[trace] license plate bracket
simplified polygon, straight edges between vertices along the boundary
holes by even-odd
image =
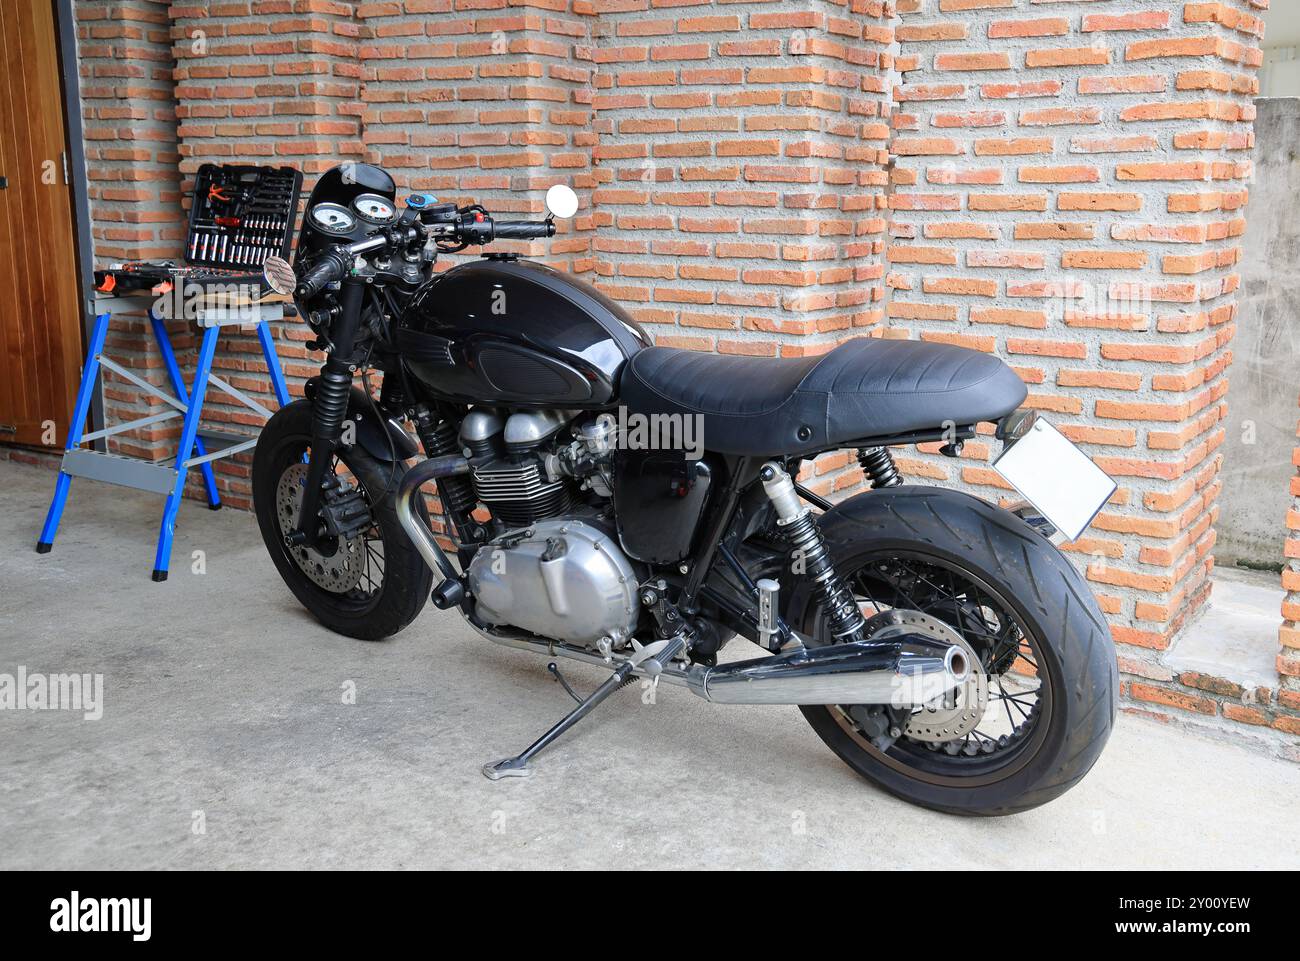
[[[1010,440],[992,465],[993,469],[1055,526],[1065,540],[1077,540],[1117,489],[1117,484],[1081,450],[1044,419],[1036,417],[1014,440]]]

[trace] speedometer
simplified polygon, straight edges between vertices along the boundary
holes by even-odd
[[[320,230],[326,233],[340,235],[348,233],[355,227],[356,219],[350,210],[340,205],[332,203],[321,203],[312,207],[309,214],[311,223]]]
[[[394,204],[386,198],[377,194],[368,193],[357,196],[353,202],[353,208],[362,220],[372,224],[385,224],[390,222],[398,215]]]

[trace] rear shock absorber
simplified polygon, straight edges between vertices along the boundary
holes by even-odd
[[[903,485],[903,480],[897,470],[891,453],[887,447],[862,447],[857,450],[857,457],[865,477],[873,489],[878,489]]]
[[[762,468],[759,475],[765,492],[775,507],[779,525],[794,551],[795,564],[802,564],[801,574],[811,580],[814,596],[826,613],[831,634],[840,642],[860,640],[865,622],[851,591],[845,586],[835,570],[821,531],[817,525],[809,507],[800,500],[790,475],[776,462],[767,462]]]

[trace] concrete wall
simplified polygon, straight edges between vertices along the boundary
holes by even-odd
[[[1279,565],[1284,531],[1278,523],[1292,504],[1287,482],[1294,471],[1291,460],[1295,437],[1295,403],[1300,384],[1297,368],[1300,357],[1300,217],[1300,98],[1258,100],[1257,137],[1250,215],[1243,245],[1242,289],[1229,392],[1222,476],[1223,486],[1216,552],[1220,564]]]

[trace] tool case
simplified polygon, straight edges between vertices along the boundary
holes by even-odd
[[[260,282],[262,265],[269,256],[288,257],[302,182],[302,172],[291,167],[203,164],[196,173],[186,239],[184,266],[171,261],[119,263],[95,272],[96,289],[103,293],[151,288],[177,280],[188,284]]]
[[[269,255],[287,257],[302,180],[301,172],[289,167],[244,166],[203,164],[196,175],[187,239],[187,263],[230,269],[245,267],[259,268]]]

